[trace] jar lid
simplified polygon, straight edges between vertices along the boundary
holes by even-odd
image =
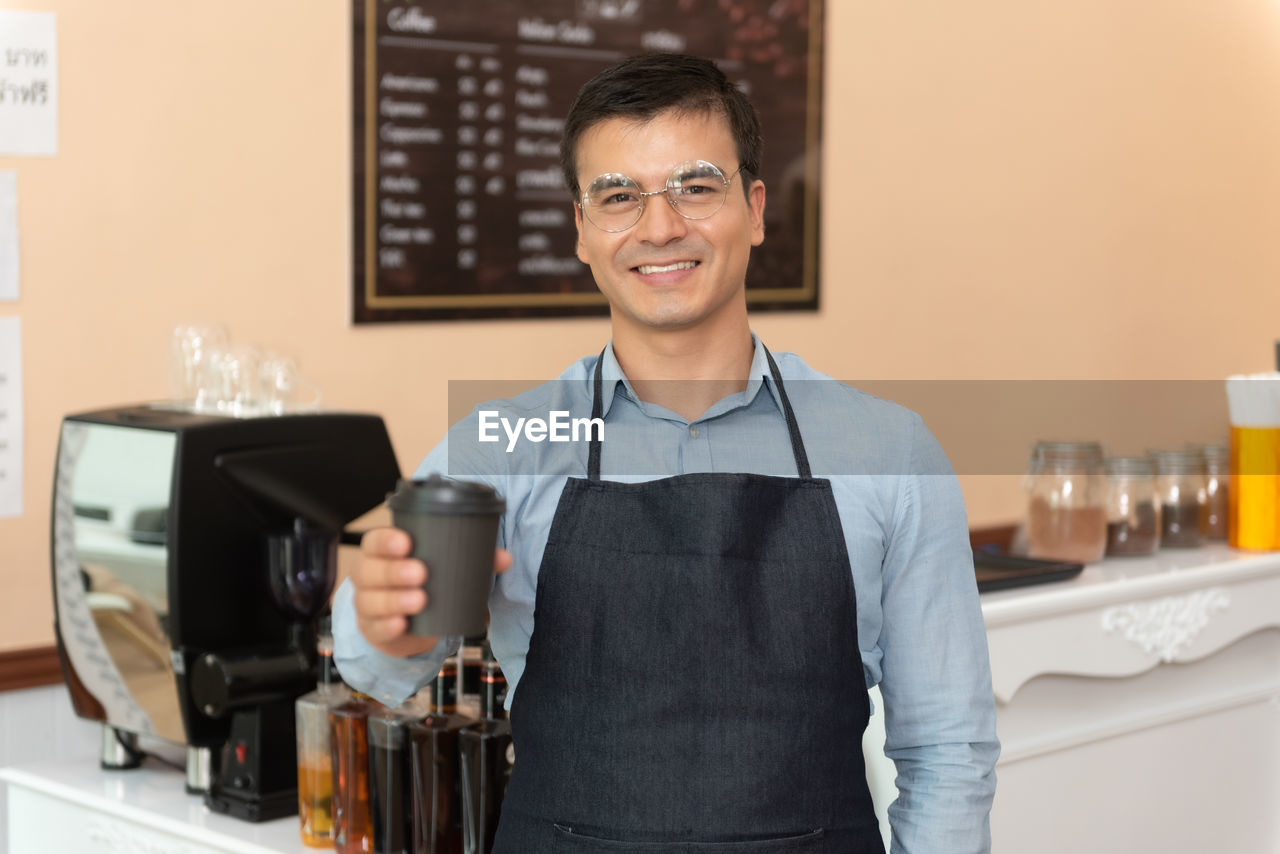
[[[1206,469],[1204,456],[1198,450],[1153,450],[1148,452],[1148,456],[1153,460],[1157,474],[1204,474]]]
[[[482,483],[444,478],[438,472],[425,479],[399,480],[395,491],[388,495],[387,504],[391,510],[413,513],[459,514],[502,513],[505,509],[505,502],[495,490]]]
[[[1103,457],[1103,450],[1101,444],[1095,441],[1037,441],[1033,447],[1029,466],[1034,471],[1046,466],[1095,467],[1101,464]]]
[[[1134,456],[1123,456],[1121,457],[1112,457],[1105,459],[1103,464],[1105,472],[1110,475],[1143,476],[1149,477],[1155,475],[1155,467],[1154,462],[1150,457]]]
[[[1210,466],[1224,466],[1228,464],[1230,455],[1228,446],[1220,444],[1201,444],[1189,443],[1186,449],[1198,452],[1202,455],[1206,464]]]

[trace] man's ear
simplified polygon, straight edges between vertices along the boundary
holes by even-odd
[[[576,254],[579,260],[585,264],[589,264],[585,251],[582,238],[584,225],[584,220],[581,207],[578,203],[574,203],[573,206],[577,236],[576,247]]]
[[[752,235],[751,246],[759,246],[764,240],[765,235],[764,222],[764,213],[766,198],[766,189],[763,181],[756,179],[752,183],[749,189],[747,198]]]

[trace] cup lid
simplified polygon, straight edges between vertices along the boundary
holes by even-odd
[[[427,479],[400,479],[394,492],[388,495],[387,503],[392,511],[431,513],[501,513],[505,511],[505,502],[495,490],[483,483],[445,478],[437,473],[432,473]]]

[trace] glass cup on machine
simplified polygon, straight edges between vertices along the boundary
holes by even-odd
[[[203,363],[194,406],[196,411],[243,417],[257,415],[260,402],[260,374],[261,352],[251,344],[235,342],[220,348],[211,349]]]
[[[171,340],[169,359],[169,385],[170,397],[178,406],[189,409],[196,408],[210,359],[215,352],[220,352],[227,346],[228,336],[225,327],[219,324],[184,324],[175,327]]]
[[[263,414],[277,415],[317,410],[320,404],[321,395],[318,387],[300,374],[296,362],[290,357],[268,352],[263,357],[259,365],[259,393],[258,402]]]

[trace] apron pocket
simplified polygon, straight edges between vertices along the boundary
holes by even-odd
[[[582,854],[606,854],[610,852],[627,852],[631,854],[727,854],[731,852],[753,852],[757,854],[817,854],[825,850],[823,841],[825,832],[821,829],[783,837],[722,842],[704,841],[639,842],[605,838],[577,832],[570,827],[556,823],[554,828],[557,839],[566,845],[565,850]]]

